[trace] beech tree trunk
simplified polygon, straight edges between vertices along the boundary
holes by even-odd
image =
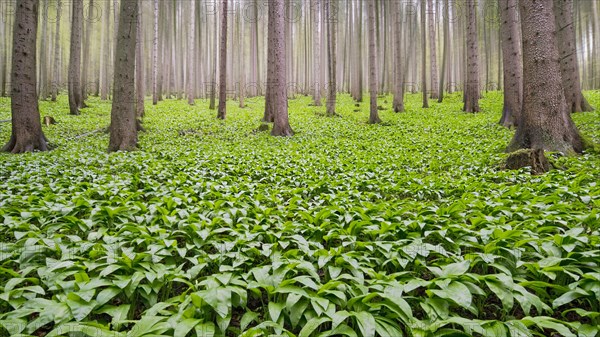
[[[42,131],[36,91],[36,42],[39,0],[20,0],[16,7],[13,35],[12,67],[11,74],[11,98],[12,132],[8,143],[2,148],[2,152],[18,153],[48,150],[47,141]]]
[[[593,109],[584,97],[582,93],[577,55],[577,51],[573,18],[573,0],[554,0],[554,13],[557,31],[557,39],[560,61],[560,67],[567,106],[570,112],[592,111]]]
[[[326,112],[328,116],[332,116],[336,115],[336,93],[337,89],[336,68],[337,55],[336,50],[336,37],[337,15],[337,10],[332,3],[333,0],[326,0],[326,12],[325,17],[327,24],[327,42],[328,64],[328,92],[326,108]]]
[[[271,134],[274,136],[282,136],[286,137],[294,134],[289,123],[287,101],[286,69],[285,24],[285,4],[284,0],[271,0],[268,5],[269,9],[268,20],[269,20],[268,43],[269,54],[271,57],[267,63],[273,67],[273,75],[268,82],[269,99],[271,104],[274,123]]]
[[[479,74],[479,51],[478,44],[477,21],[477,15],[475,1],[467,1],[467,81],[464,93],[464,111],[474,113],[480,111],[479,104],[480,93]]]
[[[103,15],[104,22],[103,33],[103,49],[101,63],[102,71],[100,91],[100,100],[107,100],[110,93],[110,62],[111,56],[110,29],[110,15]],[[104,13],[110,13],[110,1],[105,1]]]
[[[54,45],[53,68],[53,76],[51,88],[51,101],[56,101],[59,89],[60,75],[60,29],[61,15],[62,7],[61,0],[57,0],[56,7],[56,20],[54,40]]]
[[[116,49],[116,56],[114,70],[114,85],[113,100],[111,114],[109,152],[120,151],[129,151],[137,149],[137,127],[134,95],[135,95],[134,89],[136,42],[137,30],[138,0],[121,0],[119,20]]]
[[[421,25],[421,39],[422,45],[421,74],[422,96],[423,104],[423,108],[429,108],[428,102],[426,69],[427,55],[426,20],[426,14],[425,16],[426,9],[426,5],[425,0],[422,0],[421,5],[420,13]]]
[[[504,104],[502,117],[499,123],[506,127],[516,127],[520,118],[523,92],[523,71],[522,56],[520,42],[521,38],[518,14],[518,0],[499,0],[502,38],[502,55],[504,66]]]
[[[378,114],[377,98],[378,94],[377,62],[376,39],[376,24],[375,20],[376,10],[374,1],[368,1],[367,7],[368,13],[369,46],[369,81],[370,103],[370,112],[369,123],[372,124],[380,123],[381,121]]]
[[[49,50],[48,39],[48,14],[49,0],[44,0],[43,3],[41,35],[40,49],[39,76],[37,86],[38,84],[38,97],[43,100],[47,99],[48,94],[47,81],[47,59],[48,61],[47,52]]]
[[[90,64],[89,60],[90,58],[90,42],[91,35],[93,28],[93,22],[95,21],[93,18],[94,0],[89,0],[87,18],[85,26],[85,34],[83,44],[83,52],[81,70],[81,103],[82,107],[86,107],[85,101],[88,95],[88,71]],[[83,28],[83,22],[82,25]]]
[[[144,100],[145,96],[144,61],[143,54],[144,56],[143,41],[143,35],[142,26],[143,28],[142,13],[141,7],[138,3],[138,16],[136,22],[137,27],[136,30],[136,49],[135,74],[135,78],[136,110],[136,115],[137,119],[141,119],[144,116],[145,112]]]
[[[158,55],[159,23],[159,0],[154,0],[154,6],[153,11],[154,15],[153,34],[153,43],[152,66],[152,87],[153,101],[153,105],[157,105],[158,101]]]
[[[449,7],[449,0],[444,0],[444,7],[446,11],[443,15],[443,30],[444,46],[442,60],[442,64],[441,68],[438,94],[439,96],[438,103],[442,103],[443,101],[445,87],[446,75],[448,67],[449,62],[450,50],[450,36],[449,17],[451,14]]]
[[[72,19],[71,30],[70,53],[68,76],[68,90],[70,113],[72,115],[79,115],[80,113],[79,109],[82,107],[81,70],[81,51],[83,24],[83,0],[73,0],[72,5]]]
[[[320,0],[311,0],[311,5],[314,12],[313,23],[314,32],[313,37],[314,44],[313,45],[313,73],[314,81],[313,96],[314,106],[321,106],[321,83],[319,83],[320,69],[320,58],[321,42],[320,38],[321,34],[320,29],[321,19],[320,4]]]
[[[220,57],[219,72],[219,102],[217,118],[220,119],[226,119],[226,98],[227,82],[226,78],[227,74],[227,13],[228,0],[223,0],[222,2],[221,33],[219,57]]]
[[[559,53],[556,42],[556,29],[551,1],[540,6],[539,0],[519,0],[522,25],[522,31],[524,90],[522,116],[520,120],[514,138],[506,150],[510,152],[520,149],[540,149],[568,154],[575,152],[580,153],[583,149],[583,143],[578,131],[575,126],[568,111],[560,74]]]
[[[394,94],[393,105],[394,112],[404,112],[404,85],[403,64],[402,55],[403,51],[402,44],[402,16],[401,9],[402,3],[394,1],[393,5],[395,10],[395,18],[393,23],[394,29],[395,62]]]
[[[195,72],[194,68],[195,58],[194,52],[195,40],[195,1],[190,1],[190,23],[188,45],[187,49],[188,53],[187,57],[188,61],[187,67],[188,71],[187,78],[187,96],[189,105],[194,105],[195,87],[195,78],[194,80]]]
[[[435,99],[439,99],[438,84],[437,52],[436,43],[436,37],[434,9],[433,0],[427,0],[428,14],[429,35],[430,57],[431,94],[430,98]]]
[[[271,2],[269,2],[268,30],[267,51],[267,79],[265,97],[265,109],[262,121],[268,123],[274,122],[275,99],[271,97],[275,88],[274,83],[276,79],[275,66],[272,61],[278,56],[274,54],[276,49],[274,45],[271,45],[271,36],[278,28],[274,27],[275,23],[274,14],[271,14]],[[284,50],[280,52],[284,53],[285,51],[285,45],[281,46]],[[284,68],[286,63],[284,60],[283,65]],[[281,34],[286,34],[282,30]],[[282,25],[281,30],[285,29]],[[277,0],[282,2],[285,0]],[[272,7],[276,6],[274,3]],[[287,98],[287,92],[285,94]],[[283,71],[285,72],[285,67]]]

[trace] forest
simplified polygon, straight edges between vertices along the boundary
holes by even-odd
[[[139,337],[269,337],[461,337],[600,337],[600,2],[595,0],[0,0],[0,336]]]

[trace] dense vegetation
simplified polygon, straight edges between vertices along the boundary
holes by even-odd
[[[454,94],[444,104],[421,110],[420,95],[407,95],[406,114],[391,113],[391,97],[380,98],[382,125],[367,125],[368,103],[357,107],[349,96],[338,97],[338,118],[324,117],[324,108],[308,106],[312,99],[303,96],[290,101],[290,122],[297,134],[292,138],[275,138],[257,130],[264,105],[263,99],[248,99],[246,110],[229,101],[228,121],[217,121],[202,100],[195,106],[175,100],[148,106],[138,152],[106,154],[108,135],[100,131],[76,137],[109,125],[110,104],[91,97],[81,116],[70,116],[65,95],[56,103],[40,102],[42,115],[53,115],[59,123],[43,129],[56,148],[50,152],[13,156],[0,153],[0,327],[0,336],[55,336],[78,332],[93,336],[255,336],[277,334],[292,336],[598,336],[600,323],[600,185],[600,157],[589,152],[578,157],[548,156],[557,168],[542,176],[500,169],[504,150],[513,133],[497,124],[502,107],[501,93],[490,92],[481,100],[482,114],[462,114],[462,96]],[[583,134],[599,141],[598,112],[573,115]],[[9,99],[0,98],[0,119],[9,118]],[[10,123],[0,124],[0,144],[9,140]],[[599,92],[586,93],[593,106],[600,106]]]

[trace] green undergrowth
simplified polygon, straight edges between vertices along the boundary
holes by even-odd
[[[392,97],[380,98],[382,125],[368,125],[368,98],[358,108],[346,94],[337,100],[339,118],[324,117],[324,107],[312,107],[310,97],[297,97],[289,102],[290,120],[296,136],[277,139],[258,129],[265,101],[261,98],[246,99],[247,108],[239,109],[235,100],[228,103],[227,121],[218,121],[202,99],[191,108],[185,101],[168,100],[153,106],[148,102],[139,152],[107,154],[108,134],[97,132],[109,124],[110,104],[92,97],[80,116],[69,116],[66,98],[40,104],[42,116],[52,115],[59,124],[43,128],[55,151],[21,155],[0,154],[0,336],[273,336],[490,336],[598,336],[600,323],[600,186],[600,159],[597,154],[551,158],[558,169],[533,177],[527,170],[505,171],[499,167],[513,132],[498,126],[503,95],[489,91],[481,101],[482,114],[463,114],[461,95],[455,94],[423,111],[419,95],[406,95],[407,113],[396,114],[391,111]],[[599,112],[574,114],[579,129],[592,141],[600,141]],[[0,98],[0,120],[10,117],[9,100]],[[0,143],[9,140],[10,123],[1,123]],[[599,106],[600,92],[588,92],[591,104]]]

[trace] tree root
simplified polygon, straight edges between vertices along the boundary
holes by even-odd
[[[531,174],[536,175],[542,174],[547,172],[551,169],[551,165],[545,155],[543,149],[523,149],[515,151],[509,154],[504,165],[504,169],[512,170],[516,170],[520,169],[524,167],[531,167]]]

